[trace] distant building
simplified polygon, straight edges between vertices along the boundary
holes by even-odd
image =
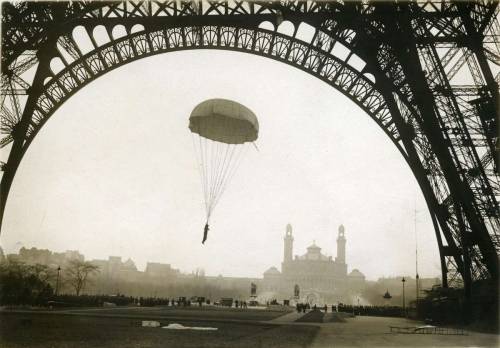
[[[357,269],[353,269],[348,275],[348,280],[349,288],[350,292],[355,293],[359,293],[365,288],[366,284],[366,280],[364,274],[362,273]]]
[[[24,263],[32,265],[35,264],[42,264],[47,265],[51,263],[52,252],[46,249],[41,249],[33,248],[29,249],[22,247],[19,251],[19,257]]]
[[[130,258],[123,263],[121,257],[117,256],[109,256],[107,260],[102,260],[96,259],[89,261],[93,264],[99,267],[99,272],[96,276],[96,280],[94,286],[97,293],[117,293],[127,291],[127,287],[124,287],[123,283],[144,283],[145,277],[144,272],[138,271],[136,265]]]
[[[148,262],[144,272],[138,270],[134,262],[130,258],[123,262],[121,257],[117,256],[109,256],[107,260],[102,260],[96,259],[89,261],[94,265],[98,266],[100,271],[99,276],[100,279],[108,282],[124,281],[129,282],[153,282],[157,283],[173,279],[179,274],[178,270],[172,268],[170,264],[164,264],[160,263]]]
[[[242,298],[240,299],[245,299],[250,296],[250,286],[252,283],[257,284],[258,288],[263,280],[258,278],[236,277],[230,277],[219,275],[217,276],[205,276],[205,284],[214,286],[220,289],[226,290],[231,289],[238,289],[238,295]]]
[[[29,249],[22,247],[19,251],[19,255],[13,254],[9,254],[9,260],[13,260],[31,265],[37,264],[41,264],[53,267],[60,267],[64,268],[68,262],[74,259],[84,261],[84,256],[77,251],[73,250],[69,250],[65,252],[59,253],[50,251],[46,249],[38,249],[34,247]]]
[[[148,277],[152,278],[163,279],[172,278],[176,276],[179,272],[176,270],[172,269],[171,265],[169,264],[165,264],[153,262],[148,262],[146,266],[145,273]]]
[[[350,294],[357,293],[363,289],[365,282],[365,277],[357,268],[348,274],[346,260],[346,246],[345,229],[343,225],[339,226],[337,241],[337,256],[334,261],[331,256],[327,256],[321,253],[321,248],[314,243],[308,247],[305,254],[293,257],[293,243],[292,226],[288,223],[284,239],[284,255],[281,267],[281,272],[274,266],[264,272],[262,291],[279,298],[287,299],[293,297],[295,284],[299,286],[301,300],[316,303],[345,301]]]
[[[128,271],[137,271],[137,268],[134,262],[129,258],[123,264],[123,265],[122,269]]]
[[[67,260],[75,260],[84,261],[84,255],[80,254],[81,253],[77,250],[67,250],[64,254],[64,258]]]

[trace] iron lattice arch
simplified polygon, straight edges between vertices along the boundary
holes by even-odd
[[[496,1],[456,2],[421,1],[398,3],[321,1],[251,2],[240,1],[204,2],[161,1],[139,2],[82,2],[67,3],[2,3],[2,88],[1,113],[3,137],[0,144],[10,152],[7,162],[2,164],[2,196],[0,217],[3,217],[7,195],[20,161],[40,129],[61,104],[90,82],[112,70],[139,59],[161,53],[192,49],[219,49],[245,52],[270,58],[291,65],[318,78],[344,94],[366,112],[391,139],[411,168],[423,192],[434,226],[439,247],[444,286],[465,284],[466,289],[477,279],[498,279],[498,260],[500,228],[498,158],[498,134],[496,112],[498,108],[498,66],[500,59],[498,10]]]

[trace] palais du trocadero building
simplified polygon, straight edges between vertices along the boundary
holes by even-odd
[[[321,253],[321,248],[314,243],[307,248],[307,252],[301,256],[293,255],[293,243],[292,226],[288,223],[284,239],[284,257],[281,266],[281,272],[275,267],[269,268],[264,274],[262,286],[262,294],[269,298],[275,298],[279,300],[288,299],[293,299],[303,302],[320,305],[340,302],[347,303],[352,303],[354,297],[358,295],[365,286],[365,277],[359,270],[355,269],[348,274],[348,267],[346,263],[346,246],[345,229],[343,225],[338,227],[337,248],[337,254],[335,261],[331,256],[327,256]],[[298,299],[294,297],[294,290],[296,284],[300,291]]]

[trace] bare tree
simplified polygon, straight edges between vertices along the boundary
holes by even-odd
[[[99,267],[89,262],[82,261],[77,259],[72,259],[68,264],[66,270],[66,280],[74,289],[77,296],[78,296],[85,286],[90,275],[94,274],[99,272]]]

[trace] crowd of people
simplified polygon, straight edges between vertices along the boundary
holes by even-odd
[[[150,307],[151,306],[170,306],[187,307],[196,304],[200,306],[204,303],[210,304],[210,300],[200,297],[188,299],[185,297],[172,298],[152,297],[139,297],[127,296],[119,294],[115,295],[79,295],[79,296],[67,294],[62,294],[64,295],[52,296],[49,302],[49,305],[54,306],[104,306],[108,305],[125,306],[133,305]]]
[[[352,313],[356,315],[367,316],[374,316],[397,317],[403,317],[404,313],[402,307],[396,306],[362,306],[364,305],[356,306],[341,304],[339,304],[339,311],[345,312]]]
[[[127,296],[119,294],[115,295],[80,295],[60,294],[62,295],[52,296],[48,302],[48,306],[55,307],[80,306],[100,307],[101,306],[144,306],[148,307],[153,306],[167,306],[184,307],[208,305],[212,304],[216,306],[225,306],[246,309],[248,305],[247,301],[231,299],[230,303],[223,303],[223,301],[213,302],[209,299],[202,297],[193,297],[189,298],[185,297],[170,298],[152,297],[139,297]]]
[[[169,303],[169,299],[153,297],[136,297],[121,295],[79,295],[79,296],[67,294],[60,294],[62,295],[52,296],[48,302],[49,306],[61,307],[72,306],[86,306],[97,307],[109,305],[121,306],[134,305],[149,306],[162,305],[166,305]]]
[[[247,302],[245,301],[241,301],[235,300],[235,307],[238,308],[247,308]]]
[[[381,316],[398,317],[405,316],[401,307],[393,306],[357,306],[347,305],[340,303],[336,305],[334,304],[331,305],[331,312],[344,312],[362,316]],[[326,305],[321,306],[313,305],[312,306],[308,303],[296,303],[296,309],[298,313],[305,313],[309,310],[320,310],[326,313],[329,311],[329,306],[325,304]]]
[[[296,305],[296,309],[298,313],[304,313],[308,310],[320,310],[325,312],[326,314],[328,311],[328,305],[318,306],[315,304],[311,306],[309,303],[297,303]],[[332,312],[336,311],[336,307],[335,305],[331,305],[331,310]]]
[[[74,307],[86,306],[90,307],[113,306],[143,306],[147,307],[158,306],[186,307],[207,305],[224,306],[244,309],[248,308],[248,301],[225,298],[218,301],[211,302],[211,300],[203,297],[181,297],[173,298],[151,297],[139,297],[127,296],[119,294],[115,295],[78,295],[62,294],[55,296],[51,296],[47,304],[52,307]],[[306,303],[298,303],[295,305],[297,313],[305,313],[310,310],[320,310],[326,312],[344,312],[364,316],[380,316],[399,317],[404,316],[402,308],[394,306],[367,306],[363,305],[357,306],[342,304],[343,303],[319,306]],[[266,303],[268,305],[277,305],[278,301],[274,300]]]

